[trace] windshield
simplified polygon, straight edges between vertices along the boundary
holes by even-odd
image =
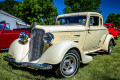
[[[0,30],[1,30],[4,24],[5,23],[0,23]]]
[[[107,28],[109,28],[109,25],[103,25]]]
[[[60,25],[71,24],[75,24],[86,25],[86,18],[88,18],[84,15],[85,16],[74,16],[62,17],[58,18],[57,22],[58,21],[60,21]]]

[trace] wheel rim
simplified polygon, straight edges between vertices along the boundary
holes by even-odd
[[[111,54],[113,50],[113,45],[112,40],[109,45],[109,53]]]
[[[61,66],[60,66],[62,74],[67,77],[69,77],[75,74],[76,70],[77,70],[78,66],[77,64],[78,60],[76,55],[66,55],[63,60]]]

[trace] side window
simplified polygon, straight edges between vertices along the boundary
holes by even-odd
[[[89,26],[99,26],[99,17],[93,16],[90,17]]]
[[[60,19],[60,24],[62,24],[62,25],[66,23],[65,19]]]

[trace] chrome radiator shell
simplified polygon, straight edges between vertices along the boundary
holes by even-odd
[[[34,61],[40,58],[43,53],[44,46],[44,42],[43,38],[45,33],[45,31],[41,29],[33,29],[31,33],[30,44],[28,57],[29,61]]]

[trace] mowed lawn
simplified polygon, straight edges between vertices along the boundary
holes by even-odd
[[[93,61],[89,62],[91,63],[85,64],[81,64],[81,66],[78,72],[75,76],[68,78],[63,78],[60,80],[120,80],[120,36],[119,39],[115,41],[117,44],[114,48],[114,50],[112,55],[102,54],[92,55],[93,57]],[[38,70],[38,71],[30,69],[24,68],[19,68],[15,66],[9,64],[8,62],[4,61],[2,57],[7,55],[7,52],[0,52],[0,80],[54,80],[58,79],[52,71],[44,71]]]

